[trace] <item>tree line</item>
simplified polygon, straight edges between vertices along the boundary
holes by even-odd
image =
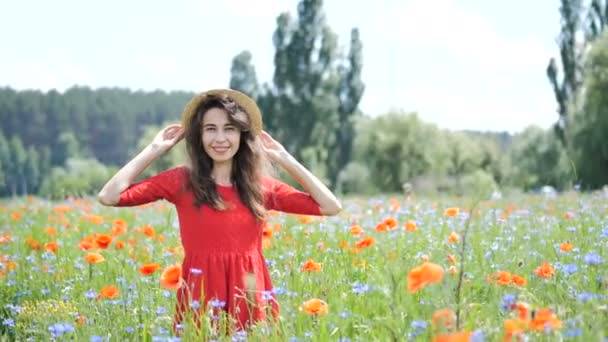
[[[278,16],[272,39],[275,48],[273,77],[270,82],[258,83],[252,53],[244,51],[233,57],[229,87],[243,91],[257,100],[263,112],[265,128],[287,147],[289,151],[321,177],[334,189],[342,193],[400,192],[409,187],[420,192],[448,192],[457,194],[508,189],[535,190],[547,184],[562,190],[578,184],[591,190],[608,183],[608,146],[602,136],[608,130],[607,99],[608,41],[604,30],[608,8],[604,2],[597,0],[585,9],[579,1],[563,0],[561,4],[562,28],[558,40],[563,77],[559,72],[557,60],[551,60],[546,72],[556,95],[558,121],[552,130],[530,127],[518,134],[450,131],[425,122],[414,112],[362,113],[358,106],[366,88],[361,77],[364,62],[359,31],[353,27],[346,47],[342,46],[326,21],[321,0],[300,0],[296,14],[283,13]],[[116,88],[92,89],[77,85],[63,92],[19,91],[0,87],[0,195],[38,194],[55,198],[70,195],[94,194],[114,171],[141,149],[163,125],[179,120],[179,114],[194,92],[147,92]],[[184,150],[177,148],[150,167],[144,177],[184,161]],[[577,42],[574,38],[587,31],[584,42]]]

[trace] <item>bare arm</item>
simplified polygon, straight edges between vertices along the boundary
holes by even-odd
[[[337,215],[342,209],[341,204],[334,194],[315,176],[292,156],[282,145],[275,140],[267,132],[262,132],[261,136],[264,148],[267,154],[272,161],[278,164],[294,178],[312,198],[319,204],[321,215]]]
[[[98,194],[98,201],[102,204],[108,206],[115,206],[119,201],[121,193],[126,190],[143,171],[153,162],[168,151],[183,138],[184,131],[180,125],[170,125],[159,132],[151,143],[117,172],[104,186]]]

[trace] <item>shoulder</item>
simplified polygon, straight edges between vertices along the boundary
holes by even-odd
[[[178,189],[186,185],[189,181],[190,169],[186,166],[178,166],[173,168],[162,171],[156,175],[155,180],[164,183],[164,185],[170,185]]]

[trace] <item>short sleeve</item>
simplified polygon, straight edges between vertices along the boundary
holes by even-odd
[[[272,178],[267,178],[264,180],[265,186],[265,205],[266,209],[279,211],[292,214],[311,215],[321,216],[319,204],[314,200],[310,194],[298,190],[287,184]]]
[[[116,206],[123,207],[140,205],[164,199],[174,204],[177,196],[184,188],[187,177],[187,169],[184,167],[177,167],[162,172],[131,185],[121,193],[119,201]]]

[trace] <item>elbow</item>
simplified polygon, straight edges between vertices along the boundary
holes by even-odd
[[[97,201],[101,204],[105,206],[115,206],[119,201],[119,197],[117,196],[113,196],[102,190],[98,193],[97,197]]]
[[[327,207],[322,208],[321,213],[325,216],[334,216],[338,214],[342,211],[342,206],[340,202],[338,201]]]

